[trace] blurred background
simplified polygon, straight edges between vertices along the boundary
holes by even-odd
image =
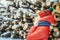
[[[60,5],[59,1],[60,3],[60,0],[0,0],[0,40],[26,40],[27,33],[28,33],[31,26],[36,25],[36,22],[38,18],[37,11],[38,13],[38,9],[40,11],[41,10],[45,10],[50,8],[50,7],[54,8],[55,11],[56,9],[57,8],[56,7],[59,3]],[[57,7],[58,10],[59,9],[59,11],[59,12],[57,11],[58,12],[53,12],[58,14],[55,14],[56,18],[57,20],[58,18],[57,25],[53,26],[52,24],[50,28],[51,30],[50,31],[50,35],[49,40],[60,40],[59,37],[60,39],[60,11],[60,6],[58,9]]]

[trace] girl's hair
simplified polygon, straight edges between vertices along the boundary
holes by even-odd
[[[58,2],[56,6],[59,6],[60,9],[60,2]]]
[[[56,9],[60,9],[60,2],[57,3],[52,5],[53,8]]]

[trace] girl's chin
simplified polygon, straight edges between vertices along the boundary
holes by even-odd
[[[54,24],[52,24],[50,25],[56,26],[57,24],[58,23]]]

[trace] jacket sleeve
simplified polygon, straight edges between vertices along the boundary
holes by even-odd
[[[38,14],[40,17],[40,22],[42,20],[50,22],[52,24],[56,24],[56,21],[53,14],[52,15],[51,9],[49,10],[44,10],[39,12]]]
[[[42,20],[50,22],[52,24],[56,24],[56,19],[55,21],[54,15],[50,15],[46,16],[42,18],[41,18],[40,22]]]

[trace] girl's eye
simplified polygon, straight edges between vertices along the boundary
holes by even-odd
[[[57,18],[60,16],[56,15],[56,19]]]

